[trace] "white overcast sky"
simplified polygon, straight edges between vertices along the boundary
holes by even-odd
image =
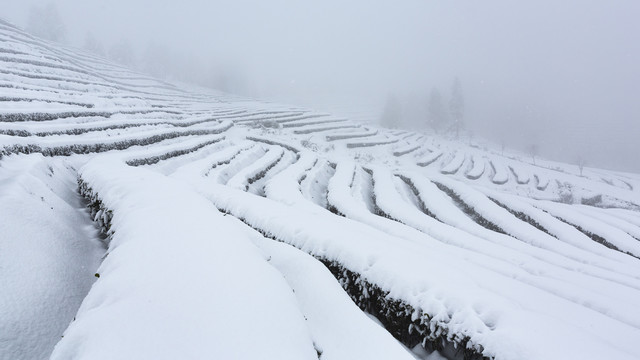
[[[467,106],[467,121],[474,131],[494,138],[507,137],[511,146],[523,148],[530,143],[538,143],[542,154],[571,162],[581,153],[594,166],[640,172],[640,54],[640,0],[549,0],[527,1],[497,0],[440,1],[418,0],[377,1],[211,0],[54,0],[67,27],[68,42],[80,45],[89,31],[106,44],[126,39],[140,49],[154,42],[174,51],[200,67],[209,65],[241,76],[246,92],[254,96],[313,107],[319,110],[366,107],[377,112],[389,93],[408,99],[426,99],[431,87],[438,87],[446,94],[455,75],[462,80]],[[0,0],[0,16],[20,26],[25,26],[29,8],[51,2],[36,0]]]

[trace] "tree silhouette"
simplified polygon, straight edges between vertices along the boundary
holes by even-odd
[[[449,112],[457,138],[459,135],[460,130],[464,127],[464,101],[461,82],[460,82],[459,78],[456,77],[453,82],[451,96],[449,103]]]
[[[402,114],[400,101],[398,99],[395,95],[389,95],[387,98],[380,121],[381,125],[387,128],[396,128],[400,126],[402,122]]]
[[[448,116],[443,100],[441,93],[434,87],[431,92],[428,107],[429,119],[429,123],[434,130],[439,131],[443,129],[446,129],[449,121]]]
[[[587,163],[586,159],[581,155],[579,155],[576,160],[577,165],[579,169],[580,175],[581,176],[583,176],[583,172],[584,168]]]
[[[527,147],[527,151],[532,158],[534,166],[536,163],[536,157],[539,153],[539,146],[536,144],[531,144]]]

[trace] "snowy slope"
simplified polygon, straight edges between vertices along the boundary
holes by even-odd
[[[94,280],[94,274],[104,250],[96,229],[87,221],[88,213],[80,196],[75,191],[75,173],[58,160],[48,161],[39,155],[4,158],[0,168],[0,290],[0,359],[42,359],[48,356],[73,317]]]
[[[37,39],[0,20],[0,285],[7,290],[0,293],[0,359],[153,359],[254,358],[277,359],[409,359],[436,350],[450,358],[541,359],[638,359],[640,351],[634,344],[640,332],[640,175],[589,169],[538,159],[534,162],[519,154],[415,132],[387,130],[300,108],[237,97],[209,90],[165,83],[79,51]]]

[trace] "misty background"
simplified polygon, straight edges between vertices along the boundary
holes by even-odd
[[[590,166],[640,173],[640,59],[640,1],[630,0],[453,1],[403,0],[382,2],[352,1],[237,0],[219,1],[193,0],[172,1],[166,0],[0,0],[0,17],[34,33],[45,31],[49,38],[74,46],[84,48],[167,80],[190,82],[250,97],[303,106],[365,122],[380,123],[391,110],[397,128],[427,129],[434,91],[446,106],[450,100],[455,79],[459,79],[464,105],[465,133],[524,151],[534,146],[541,156],[571,163],[585,161]],[[52,18],[58,25],[54,31],[46,27]]]

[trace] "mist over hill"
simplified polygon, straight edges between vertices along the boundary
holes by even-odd
[[[399,127],[424,130],[428,125],[428,99],[433,88],[448,96],[454,77],[461,79],[466,99],[466,126],[473,134],[523,151],[535,144],[543,156],[570,163],[586,160],[593,166],[623,171],[640,172],[640,167],[633,154],[638,154],[640,74],[640,46],[636,40],[640,7],[636,1],[622,0],[606,3],[595,1],[545,1],[526,4],[497,0],[482,3],[406,0],[390,3],[324,1],[311,4],[286,1],[214,1],[192,0],[178,3],[119,0],[98,3],[79,0],[33,0],[17,1],[1,0],[4,18],[26,28],[42,22],[44,9],[53,4],[65,31],[56,37],[69,44],[91,49],[161,78],[188,81],[242,95],[297,105],[378,124],[388,95],[399,98],[404,115]]]
[[[368,62],[354,88],[335,81],[340,69],[313,72],[299,57],[287,71],[301,70],[288,91],[249,94],[248,87],[214,89],[206,79],[182,77],[171,68],[154,76],[134,61],[137,47],[119,41],[113,53],[101,55],[99,31],[84,49],[60,43],[77,33],[68,15],[88,14],[77,23],[90,19],[92,4],[79,5],[70,0],[34,8],[37,20],[45,16],[50,20],[28,24],[32,32],[44,31],[45,39],[0,19],[0,359],[289,359],[293,360],[412,359],[639,359],[640,313],[640,174],[599,168],[585,152],[569,163],[547,158],[545,141],[569,147],[569,137],[557,142],[538,130],[562,128],[545,124],[543,111],[513,98],[502,97],[503,110],[528,123],[503,123],[485,138],[476,127],[479,96],[467,75],[442,73],[442,87],[431,84],[425,92],[388,91],[390,84],[370,78],[368,71],[383,63]],[[283,37],[271,40],[272,31],[258,32],[262,18],[233,2],[217,15],[232,30],[243,13],[244,34],[258,37],[263,47],[245,48],[251,41],[208,31],[198,24],[213,7],[183,6],[171,14],[177,27],[201,29],[197,38],[158,30],[158,36],[183,36],[185,47],[207,36],[229,41],[229,49],[259,50],[265,69],[281,60],[268,50],[283,39],[298,38],[319,56],[306,19],[342,21],[362,30],[381,19],[380,9],[347,6],[335,15],[331,3],[311,7],[253,4],[268,18],[288,17],[302,32],[289,35],[289,23],[271,23]],[[270,76],[285,79],[277,70],[260,72],[265,78],[214,68],[236,87],[243,76],[251,87]],[[139,3],[133,2],[120,17],[136,19],[141,32],[155,23],[137,19]],[[159,20],[176,6],[162,1],[144,10]],[[407,8],[388,7],[391,27],[417,25],[398,18]],[[394,67],[398,72],[377,72],[399,81],[412,67]],[[340,26],[335,29],[335,44],[343,43],[345,53],[361,51],[342,42]],[[433,5],[412,4],[414,18]],[[116,2],[98,6],[106,16],[113,11]],[[200,72],[195,54],[189,71]],[[330,51],[324,59],[342,64]],[[112,29],[119,29],[117,16],[110,19]],[[10,6],[7,13],[18,13],[22,6]],[[323,81],[342,90],[333,94]],[[317,77],[303,86],[303,75]],[[361,14],[373,17],[353,22]]]

